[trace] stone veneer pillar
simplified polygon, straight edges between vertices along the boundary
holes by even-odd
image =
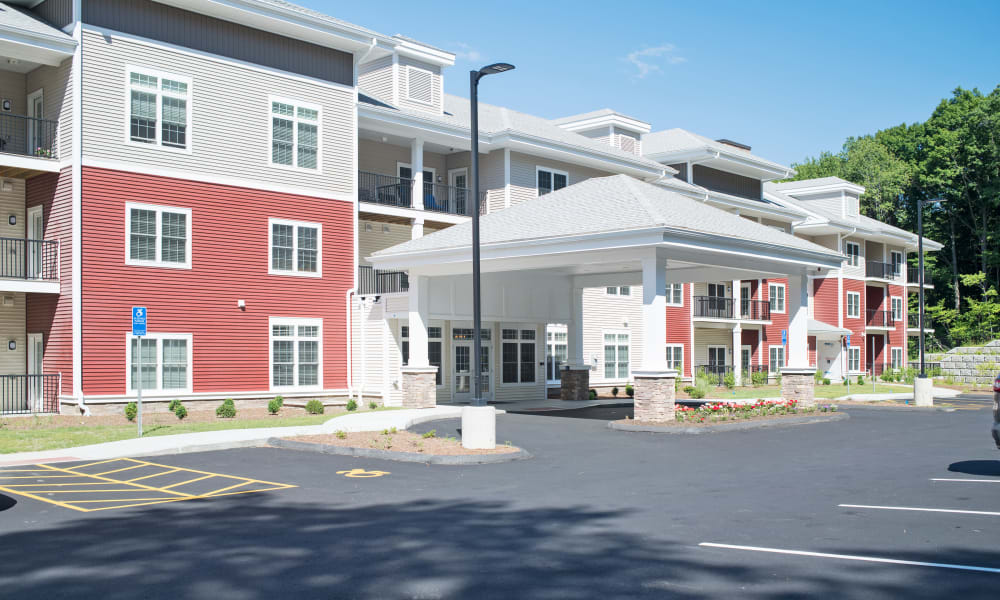
[[[806,407],[815,406],[815,367],[804,368],[800,367],[785,367],[781,369],[782,378],[781,385],[781,394],[784,401],[796,400],[799,406]]]
[[[651,372],[645,373],[640,371],[632,372],[635,379],[634,388],[634,419],[637,421],[659,423],[671,422],[675,420],[675,381],[678,374],[674,369],[670,371]]]
[[[402,367],[402,407],[407,408],[432,408],[436,406],[436,379],[437,367],[432,366],[428,367]]]
[[[564,401],[580,401],[589,400],[589,377],[590,369],[565,366],[560,373],[561,380],[560,395],[560,399]]]

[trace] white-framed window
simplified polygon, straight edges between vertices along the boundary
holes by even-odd
[[[301,169],[311,171],[319,171],[321,164],[321,110],[319,106],[279,98],[269,97],[270,111],[269,125],[271,145],[269,164],[273,166]]]
[[[192,82],[190,78],[131,67],[126,68],[127,109],[126,114],[126,139],[129,144],[153,146],[190,153],[191,103]]]
[[[536,167],[537,194],[541,196],[568,186],[568,173],[566,172],[544,167]]]
[[[286,220],[273,218],[268,220],[269,228],[268,248],[269,256],[269,274],[320,277],[322,272],[322,237],[321,224]]]
[[[768,368],[770,373],[779,373],[781,368],[785,366],[785,347],[780,345],[775,346],[773,345],[769,347],[769,363]]]
[[[535,359],[536,353],[536,332],[534,328],[501,327],[502,383],[507,384],[523,384],[534,383],[536,379]]]
[[[666,361],[669,368],[679,371],[682,371],[683,365],[683,345],[679,344],[666,344]]]
[[[785,313],[785,284],[768,283],[769,305],[771,313]]]
[[[900,347],[894,347],[890,349],[890,354],[891,368],[894,370],[900,370],[903,366],[903,349]]]
[[[442,373],[442,327],[438,326],[427,326],[428,340],[428,363],[432,366],[436,366],[437,370],[435,378],[437,386],[441,386],[443,378]],[[409,355],[409,327],[406,325],[402,325],[400,331],[401,342],[402,364],[404,366],[408,365]]]
[[[845,242],[845,253],[847,256],[847,265],[850,266],[856,267],[860,265],[860,244],[853,242]]]
[[[669,306],[683,306],[683,283],[671,283],[666,285],[666,304]]]
[[[891,313],[894,321],[898,322],[903,320],[903,299],[900,297],[890,297],[891,305]]]
[[[548,326],[546,334],[546,377],[549,382],[561,381],[561,372],[562,366],[568,361],[568,336],[567,331],[563,328],[555,328]]]
[[[631,296],[631,291],[630,286],[607,286],[606,289],[606,295],[613,296]]]
[[[629,332],[611,331],[605,331],[603,335],[604,343],[604,379],[609,380],[623,380],[628,379],[630,371],[629,355],[630,357],[630,336]]]
[[[846,316],[850,318],[860,318],[860,293],[856,292],[849,292],[846,293]]]
[[[407,99],[413,101],[429,105],[433,103],[434,74],[429,70],[410,65],[406,65],[406,81]]]
[[[891,277],[894,278],[900,277],[903,271],[904,259],[903,253],[899,251],[891,251],[890,253],[892,269]]]
[[[192,358],[192,334],[178,333],[151,333],[140,338],[132,336],[130,332],[126,336],[126,369],[127,377],[126,388],[128,395],[136,392],[140,374],[140,363],[139,359],[141,350],[141,373],[143,394],[156,395],[191,393],[193,365]]]
[[[322,319],[306,318],[289,318],[269,317],[269,357],[271,390],[315,390],[322,389]]]
[[[849,373],[855,373],[860,372],[861,358],[861,348],[857,346],[850,346],[847,348],[848,370]]]
[[[127,202],[125,203],[126,242],[125,262],[129,265],[165,267],[191,269],[191,209]]]

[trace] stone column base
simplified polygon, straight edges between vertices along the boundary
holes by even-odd
[[[922,378],[916,377],[914,381],[914,402],[916,406],[933,406],[933,379],[929,377]]]
[[[799,406],[806,407],[815,406],[815,367],[785,367],[780,369],[782,377],[781,384],[781,394],[784,401],[795,400]]]
[[[436,379],[437,367],[432,366],[428,367],[402,367],[402,407],[407,408],[432,408],[436,406]]]
[[[637,421],[659,423],[673,422],[675,418],[675,383],[678,373],[675,369],[664,371],[634,371],[633,375],[635,379],[634,390],[634,419]]]
[[[587,367],[565,366],[560,371],[561,382],[560,393],[560,399],[564,401],[584,401],[589,399],[589,377],[590,369]]]

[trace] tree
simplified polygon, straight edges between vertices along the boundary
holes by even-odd
[[[909,186],[915,172],[912,166],[894,155],[880,142],[870,135],[865,137],[849,139],[845,145],[844,178],[865,187],[865,191],[861,198],[862,211],[869,216],[892,225],[898,225],[903,219],[905,208],[900,199]]]

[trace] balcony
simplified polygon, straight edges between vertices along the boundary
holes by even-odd
[[[918,335],[920,330],[919,321],[919,313],[915,312],[911,312],[907,314],[907,328],[910,330],[911,334]],[[930,332],[934,331],[933,324],[925,313],[925,332]]]
[[[12,291],[46,293],[59,293],[59,242],[52,240],[37,240],[17,238],[0,238],[0,291]]]
[[[919,266],[907,266],[907,285],[919,286],[920,282],[919,278],[920,274]],[[925,287],[932,285],[930,275],[925,266],[924,271],[924,283]]]
[[[59,404],[60,374],[6,374],[0,376],[0,414],[6,415],[15,414],[59,413]]]
[[[360,202],[372,203],[401,208],[413,208],[412,193],[413,180],[406,178],[362,171],[358,172],[358,197]],[[472,216],[474,209],[472,202],[473,195],[470,189],[450,186],[429,182],[423,182],[423,210],[461,216]],[[481,201],[485,199],[485,194],[481,194]]]
[[[359,265],[357,291],[358,295],[379,295],[395,293],[408,293],[408,274],[403,271],[391,271],[379,270],[367,265]]]
[[[875,261],[866,261],[866,277],[871,278],[883,279],[890,280],[899,278],[902,272],[901,265],[897,264],[887,263]]]
[[[694,296],[694,317],[721,319],[734,319],[733,302],[731,298],[718,297],[714,296]]]
[[[0,153],[47,159],[56,159],[56,137],[58,122],[19,115],[7,114],[0,114]]]
[[[740,318],[745,320],[764,321],[768,321],[771,319],[770,312],[770,305],[769,301],[752,300],[741,297],[740,308]]]
[[[872,310],[870,309],[866,311],[866,326],[870,328],[885,328],[889,329],[895,327],[895,320],[891,311],[879,310]]]

